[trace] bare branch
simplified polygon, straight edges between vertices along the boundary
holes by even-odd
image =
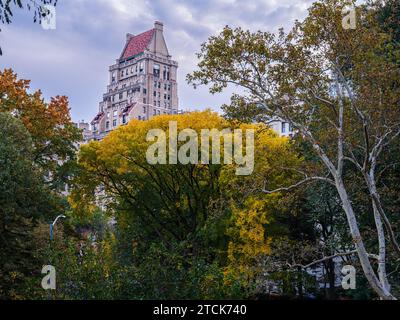
[[[275,192],[289,191],[298,187],[306,183],[308,183],[314,181],[322,181],[335,185],[334,181],[326,177],[322,177],[316,176],[314,177],[308,177],[298,182],[297,183],[287,187],[281,187],[274,190],[267,190],[264,185],[264,187],[262,191],[263,193],[270,194],[277,193]]]
[[[293,265],[288,265],[291,267],[301,267],[302,269],[306,269],[317,264],[319,264],[328,260],[334,259],[334,258],[342,256],[346,256],[350,255],[357,254],[357,250],[352,250],[352,251],[340,253],[337,253],[333,255],[324,257],[318,260],[312,262],[306,265],[297,264]],[[372,259],[379,260],[379,258],[377,255],[373,254],[368,254],[368,257]]]

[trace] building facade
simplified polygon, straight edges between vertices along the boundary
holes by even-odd
[[[110,131],[120,126],[128,123],[131,119],[147,120],[154,116],[164,114],[178,114],[178,96],[177,73],[178,63],[174,61],[169,53],[163,33],[163,23],[156,21],[152,29],[137,35],[127,34],[124,48],[121,55],[114,65],[109,66],[109,84],[102,100],[99,104],[99,112],[91,123],[93,140],[100,140]]]
[[[269,126],[281,136],[284,136],[289,137],[294,135],[294,132],[292,127],[290,123],[282,120],[280,119],[275,119],[268,122]]]

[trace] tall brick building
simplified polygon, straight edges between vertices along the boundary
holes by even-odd
[[[127,124],[131,119],[146,120],[156,115],[165,114],[178,114],[177,73],[178,63],[174,61],[169,53],[163,33],[163,23],[155,22],[154,28],[137,35],[127,34],[124,48],[121,55],[114,65],[109,66],[109,84],[102,100],[99,105],[99,112],[92,122],[92,139],[101,140],[108,132],[121,125]]]

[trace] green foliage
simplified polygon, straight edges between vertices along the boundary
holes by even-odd
[[[2,248],[0,255],[0,298],[24,299],[26,293],[21,287],[40,267],[40,256],[33,253],[37,248],[34,239],[34,230],[40,220],[50,221],[68,208],[68,204],[61,192],[65,190],[65,186],[73,172],[76,148],[74,144],[80,139],[80,133],[73,125],[69,117],[68,100],[64,97],[56,97],[49,103],[45,103],[40,92],[29,93],[29,80],[19,80],[12,70],[5,70],[0,73],[0,124],[1,128],[0,137],[0,244]]]
[[[35,218],[40,217],[44,210],[48,210],[49,200],[40,175],[33,161],[32,141],[28,132],[19,120],[6,113],[0,113],[0,165],[0,245],[2,249],[0,253],[0,298],[8,297],[19,298],[18,286],[22,279],[28,275],[36,261],[31,254],[32,246],[32,231]]]

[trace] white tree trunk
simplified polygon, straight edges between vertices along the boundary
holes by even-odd
[[[389,290],[382,285],[380,281],[376,276],[368,257],[368,254],[365,248],[358,226],[354,211],[343,182],[341,177],[335,176],[336,187],[342,202],[342,206],[346,214],[352,238],[358,254],[359,259],[365,275],[369,283],[373,289],[379,296],[381,299],[388,300],[396,300],[396,298],[390,294]]]

